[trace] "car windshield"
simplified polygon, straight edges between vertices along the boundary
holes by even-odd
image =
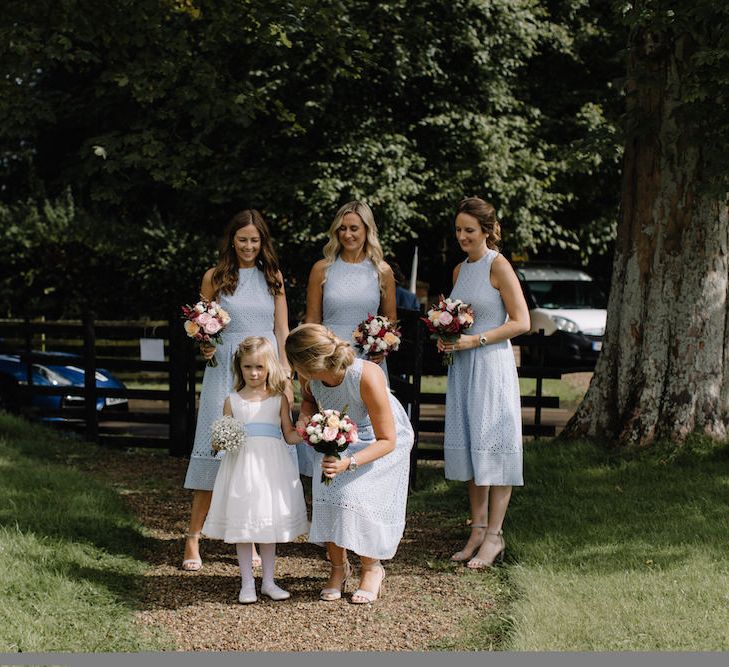
[[[532,280],[527,282],[537,307],[547,309],[605,309],[607,305],[607,299],[605,293],[598,284],[592,281],[579,281],[561,280],[557,281],[537,280]]]

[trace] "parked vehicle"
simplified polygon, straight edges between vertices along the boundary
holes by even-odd
[[[531,334],[543,330],[546,336],[555,336],[555,346],[545,348],[545,360],[554,364],[580,366],[593,366],[602,348],[606,321],[607,296],[599,282],[582,270],[555,266],[525,265],[515,267],[530,309],[531,323]],[[533,352],[522,350],[529,361]]]
[[[85,374],[82,357],[69,353],[46,352],[50,356],[62,356],[68,359],[67,364],[60,364],[56,360],[47,364],[37,363],[32,364],[32,381],[34,385],[62,387],[83,387]],[[22,362],[19,356],[14,354],[1,354],[0,359],[0,408],[15,410],[21,406],[20,387],[27,384],[27,364]],[[50,421],[64,420],[74,415],[69,408],[82,408],[85,403],[83,396],[61,395],[50,396],[44,395],[33,395],[31,405],[43,414],[43,419]],[[98,412],[117,411],[128,411],[128,402],[127,398],[106,397],[97,399],[96,406]],[[97,369],[95,376],[97,388],[125,388],[124,384],[107,370]]]

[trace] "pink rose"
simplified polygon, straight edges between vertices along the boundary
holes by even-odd
[[[212,317],[204,326],[205,332],[212,335],[216,333],[221,330],[222,326],[218,320]]]
[[[213,319],[209,313],[204,312],[199,315],[196,319],[196,320],[201,326],[205,326],[208,323]]]
[[[339,429],[332,427],[326,427],[323,432],[323,439],[328,442],[334,441],[338,437]]]
[[[453,320],[453,316],[447,312],[443,312],[439,315],[438,320],[439,324],[446,326],[450,325]]]

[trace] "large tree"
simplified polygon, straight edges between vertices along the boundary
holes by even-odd
[[[726,156],[729,134],[727,107],[729,90],[729,6],[709,0],[623,2],[631,29],[628,48],[627,104],[628,131],[624,158],[621,215],[619,221],[604,348],[586,396],[564,434],[596,436],[620,445],[646,445],[660,438],[681,443],[689,433],[698,432],[718,438],[726,438],[729,422],[729,215],[727,204],[729,161]]]

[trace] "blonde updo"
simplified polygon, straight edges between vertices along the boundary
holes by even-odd
[[[300,325],[291,331],[285,342],[285,352],[291,366],[304,376],[309,376],[313,373],[330,372],[339,372],[349,367],[355,359],[354,351],[350,345],[336,336],[328,329],[322,325],[310,323]]]
[[[476,218],[483,232],[487,235],[486,242],[487,247],[494,250],[498,250],[498,245],[501,240],[501,228],[493,205],[478,197],[466,197],[458,205],[456,212],[456,217],[461,213],[465,213]]]

